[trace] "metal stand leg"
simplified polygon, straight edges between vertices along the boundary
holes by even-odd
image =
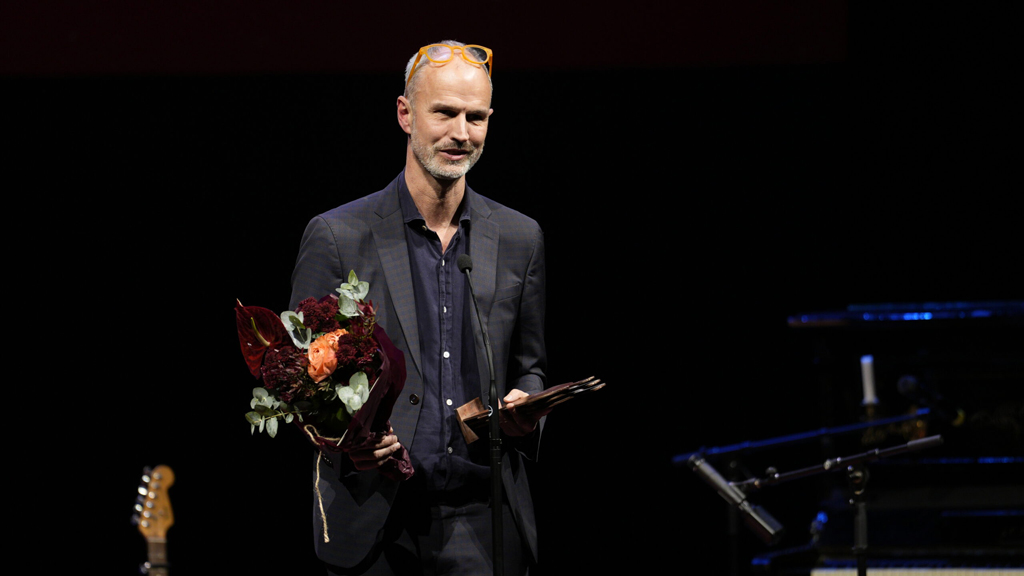
[[[854,542],[853,551],[856,559],[858,576],[867,576],[867,556],[868,540],[866,506],[864,495],[869,474],[866,467],[860,465],[848,466],[848,478],[852,494],[850,502],[855,508],[854,529]]]

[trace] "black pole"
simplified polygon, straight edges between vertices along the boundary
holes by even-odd
[[[457,263],[460,270],[465,273],[468,283],[483,341],[489,371],[490,381],[488,402],[490,410],[489,425],[490,447],[492,526],[492,553],[493,573],[497,576],[503,576],[503,546],[502,513],[503,491],[501,472],[501,447],[499,415],[499,404],[492,351],[485,326],[480,313],[471,277],[472,261],[468,255],[464,254],[458,257]]]

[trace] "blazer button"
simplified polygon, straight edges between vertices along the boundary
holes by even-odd
[[[410,394],[409,400],[412,405],[418,405],[420,401],[420,399],[418,395],[414,394]]]

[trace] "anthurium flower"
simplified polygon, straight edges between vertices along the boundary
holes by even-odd
[[[266,308],[251,306],[244,306],[236,299],[236,324],[242,355],[253,376],[257,378],[261,376],[261,367],[264,355],[268,348],[277,347],[290,341],[291,339],[282,323],[279,315]]]

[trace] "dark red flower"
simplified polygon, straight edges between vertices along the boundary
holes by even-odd
[[[266,308],[251,306],[246,307],[236,300],[236,325],[242,354],[253,376],[259,378],[261,374],[260,370],[264,355],[268,349],[278,347],[291,341],[278,314]]]
[[[329,295],[319,300],[312,298],[307,298],[300,302],[295,311],[297,313],[301,312],[303,316],[303,325],[315,334],[331,332],[342,328],[337,320],[338,308],[337,298]]]
[[[262,369],[263,382],[266,388],[277,391],[280,399],[290,404],[295,396],[301,397],[308,395],[303,385],[308,363],[308,358],[304,352],[292,346],[288,346],[280,348],[267,350]]]
[[[356,362],[359,356],[359,351],[356,345],[356,337],[352,334],[345,334],[338,338],[338,348],[336,354],[339,367],[344,366],[353,366]]]

